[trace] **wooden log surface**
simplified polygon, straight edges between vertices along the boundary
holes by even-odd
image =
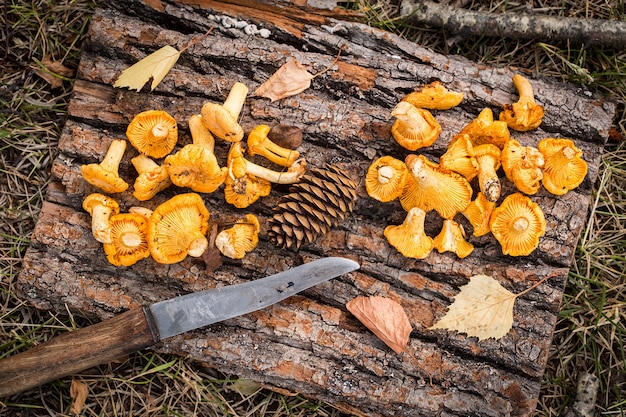
[[[369,164],[379,156],[390,155],[403,159],[409,153],[390,139],[391,109],[407,92],[436,78],[466,96],[459,108],[434,113],[444,130],[435,145],[420,152],[434,160],[443,153],[452,136],[487,106],[498,114],[503,104],[518,100],[510,78],[519,69],[486,67],[457,57],[439,55],[378,29],[292,6],[258,2],[232,4],[199,0],[169,2],[133,0],[96,10],[85,46],[49,190],[17,283],[22,295],[39,308],[65,311],[66,306],[82,315],[104,319],[138,305],[147,304],[186,293],[258,278],[322,256],[344,256],[360,262],[361,269],[313,288],[273,307],[166,340],[156,347],[161,351],[178,353],[277,390],[296,392],[325,401],[347,411],[366,416],[452,416],[456,415],[527,416],[533,412],[575,246],[587,220],[587,211],[603,148],[616,107],[576,87],[545,78],[532,78],[537,100],[547,111],[540,129],[511,135],[525,145],[535,145],[544,137],[571,137],[583,151],[590,170],[580,187],[558,198],[541,189],[533,198],[545,212],[548,228],[535,253],[525,257],[504,256],[493,236],[469,237],[476,250],[462,261],[453,254],[433,252],[424,260],[406,259],[387,243],[381,231],[388,225],[401,223],[405,215],[398,202],[382,203],[367,197],[362,180]],[[221,191],[202,195],[214,221],[223,228],[250,211],[261,220],[260,245],[240,261],[223,258],[223,265],[209,276],[201,259],[189,258],[176,265],[159,265],[149,258],[129,267],[114,267],[107,262],[101,245],[91,237],[90,217],[81,207],[83,197],[96,190],[81,179],[80,165],[101,161],[112,139],[125,138],[126,126],[137,112],[163,108],[179,121],[180,146],[190,142],[186,120],[207,101],[222,102],[235,81],[242,81],[253,91],[292,56],[316,74],[331,64],[341,49],[340,60],[301,94],[271,103],[265,98],[249,96],[240,119],[245,132],[258,124],[288,123],[302,128],[305,140],[299,149],[312,167],[327,161],[338,165],[360,183],[354,213],[323,237],[297,251],[276,248],[265,237],[266,223],[278,199],[289,189],[275,186],[271,194],[243,211],[226,204]],[[515,301],[513,329],[501,340],[478,340],[460,333],[427,329],[443,315],[462,285],[474,274],[489,274],[515,294],[548,275],[550,280]],[[345,308],[346,302],[359,295],[382,295],[398,301],[405,308],[413,328],[406,352],[397,355],[360,324]],[[212,27],[211,35],[185,51],[164,81],[152,92],[136,92],[111,87],[122,70],[165,44],[181,49]],[[173,187],[143,204],[135,200],[131,190],[115,196],[123,212],[136,205],[153,208],[181,190]],[[269,38],[246,34],[241,28],[224,26],[224,15],[271,30]],[[137,175],[129,160],[138,153],[129,146],[119,172],[131,184]],[[425,231],[436,236],[443,221],[430,212]],[[217,158],[225,162],[228,144],[217,141]],[[515,189],[503,179],[504,196]],[[459,215],[457,218],[470,232],[472,227]]]

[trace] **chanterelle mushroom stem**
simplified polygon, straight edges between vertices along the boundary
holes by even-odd
[[[214,149],[215,141],[209,130],[205,126],[202,122],[202,118],[201,114],[195,114],[190,117],[188,121],[188,125],[192,138],[193,144],[201,146],[209,150],[214,154]]]
[[[228,169],[230,174],[235,178],[239,178],[246,174],[249,174],[268,181],[279,184],[292,184],[298,181],[302,175],[306,172],[306,159],[300,159],[294,162],[285,172],[279,171],[274,171],[249,161],[244,158],[242,148],[240,142],[235,142],[231,147],[228,157]]]
[[[497,201],[500,196],[501,190],[501,186],[499,178],[496,171],[500,166],[500,156],[501,152],[497,146],[490,144],[484,144],[474,148],[475,156],[478,166],[478,178],[480,188],[487,200],[493,202]]]
[[[119,166],[123,157],[127,144],[125,140],[113,140],[110,145],[104,158],[99,165],[106,171],[113,173],[117,176],[118,174]]]
[[[232,86],[227,98],[222,106],[230,112],[234,119],[237,119],[243,107],[249,90],[247,86],[241,82],[237,82]]]

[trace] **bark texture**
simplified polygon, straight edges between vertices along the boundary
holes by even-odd
[[[514,13],[493,13],[478,11],[473,11],[429,1],[421,1],[405,0],[400,3],[401,15],[410,17],[412,21],[418,24],[442,28],[460,36],[481,36],[485,35],[515,39],[533,39],[543,42],[566,41],[578,45],[624,49],[626,45],[626,22],[617,20],[586,19],[576,18]]]
[[[542,190],[532,198],[544,211],[549,229],[532,256],[517,258],[504,256],[492,235],[470,239],[476,248],[464,261],[449,253],[433,253],[425,260],[406,259],[387,243],[381,231],[389,224],[400,224],[406,215],[397,202],[380,203],[367,196],[362,180],[370,163],[381,155],[392,155],[402,159],[409,154],[390,138],[391,108],[409,91],[436,78],[467,96],[458,108],[435,114],[444,131],[434,146],[423,151],[434,160],[445,150],[452,136],[487,106],[498,114],[503,104],[518,100],[511,79],[516,69],[484,67],[457,57],[442,56],[386,33],[363,25],[288,6],[273,7],[268,3],[240,4],[187,0],[176,3],[134,0],[96,11],[85,47],[48,193],[18,282],[22,295],[40,308],[65,311],[65,306],[88,317],[106,318],[142,304],[147,304],[185,293],[258,278],[322,256],[343,256],[357,260],[362,269],[318,286],[267,309],[166,340],[156,349],[186,355],[226,372],[254,380],[273,389],[301,393],[363,416],[530,416],[534,409],[567,276],[579,235],[586,222],[591,190],[615,109],[614,105],[579,89],[544,78],[533,78],[537,99],[547,110],[543,125],[536,131],[512,135],[523,144],[534,145],[543,137],[562,136],[575,140],[589,164],[589,174],[579,188],[559,198]],[[353,214],[323,237],[297,251],[277,249],[265,237],[266,223],[278,199],[289,190],[279,187],[244,211],[225,204],[222,190],[202,195],[214,221],[220,228],[252,211],[261,221],[260,245],[240,261],[223,258],[223,264],[207,277],[203,260],[189,258],[176,265],[160,265],[148,258],[130,267],[118,268],[108,264],[100,244],[91,237],[90,216],[80,207],[84,197],[95,190],[80,178],[80,165],[101,160],[113,138],[124,138],[127,125],[136,113],[150,109],[165,109],[179,121],[179,147],[191,141],[185,121],[208,101],[223,102],[233,82],[242,81],[253,91],[292,56],[316,74],[328,66],[341,49],[341,58],[334,68],[314,79],[310,88],[299,95],[272,103],[260,97],[248,97],[240,119],[245,132],[258,124],[288,123],[302,128],[305,140],[299,149],[313,167],[328,162],[339,165],[360,184]],[[514,329],[502,339],[481,341],[453,332],[427,330],[441,316],[470,276],[481,273],[493,276],[512,292],[519,292],[548,274],[554,278],[516,301]],[[404,307],[414,328],[406,351],[398,356],[366,329],[344,307],[348,301],[361,294],[392,297]],[[183,53],[175,67],[154,92],[133,92],[111,87],[123,69],[166,43],[180,49],[213,25],[212,35]],[[152,208],[181,190],[174,187],[142,204],[134,199],[132,189],[115,196],[124,212],[136,204]],[[246,34],[242,28],[222,24],[225,16],[271,30],[270,38]],[[120,167],[121,176],[131,183],[137,175],[129,160],[137,154],[130,145]],[[427,217],[426,232],[435,236],[443,222],[432,212]],[[228,144],[216,141],[217,159],[225,161]],[[503,197],[514,190],[505,179]],[[456,217],[471,232],[471,226],[460,216]]]

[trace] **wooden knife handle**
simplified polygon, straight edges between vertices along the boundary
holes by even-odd
[[[159,341],[158,336],[150,322],[151,313],[144,308],[136,308],[94,325],[63,334],[25,352],[0,360],[0,399],[57,379],[112,360],[150,346]]]

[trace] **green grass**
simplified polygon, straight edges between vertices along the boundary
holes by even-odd
[[[52,0],[24,1],[10,0],[0,7],[0,45],[10,45],[7,56],[0,52],[0,184],[0,357],[8,356],[21,349],[38,344],[57,333],[89,324],[78,318],[34,310],[14,295],[14,286],[44,195],[71,92],[72,81],[60,75],[63,87],[52,89],[37,73],[45,56],[76,69],[80,55],[80,46],[95,4],[87,0]],[[605,155],[593,198],[588,225],[581,236],[554,336],[550,358],[543,382],[537,416],[561,416],[575,399],[577,379],[584,371],[599,377],[601,387],[597,401],[597,412],[603,416],[624,416],[626,407],[626,288],[626,144],[612,144]],[[190,416],[339,416],[343,414],[330,406],[295,395],[285,395],[266,390],[250,382],[221,374],[176,356],[146,352],[81,373],[80,380],[91,388],[83,412],[84,416],[137,415]],[[368,24],[399,34],[443,54],[460,54],[474,61],[494,66],[509,65],[527,68],[562,81],[570,81],[607,96],[618,103],[619,118],[616,122],[616,131],[626,135],[626,51],[578,48],[574,46],[530,41],[518,41],[486,36],[477,39],[461,40],[436,28],[419,28],[406,19],[395,17],[395,9],[387,2],[343,2],[346,7],[364,11]],[[68,415],[71,404],[66,383],[56,382],[16,397],[15,402],[0,402],[0,415]],[[623,0],[572,0],[535,3],[538,12],[567,16],[624,19],[626,15]],[[474,1],[468,7],[496,12],[519,9],[527,3]]]

